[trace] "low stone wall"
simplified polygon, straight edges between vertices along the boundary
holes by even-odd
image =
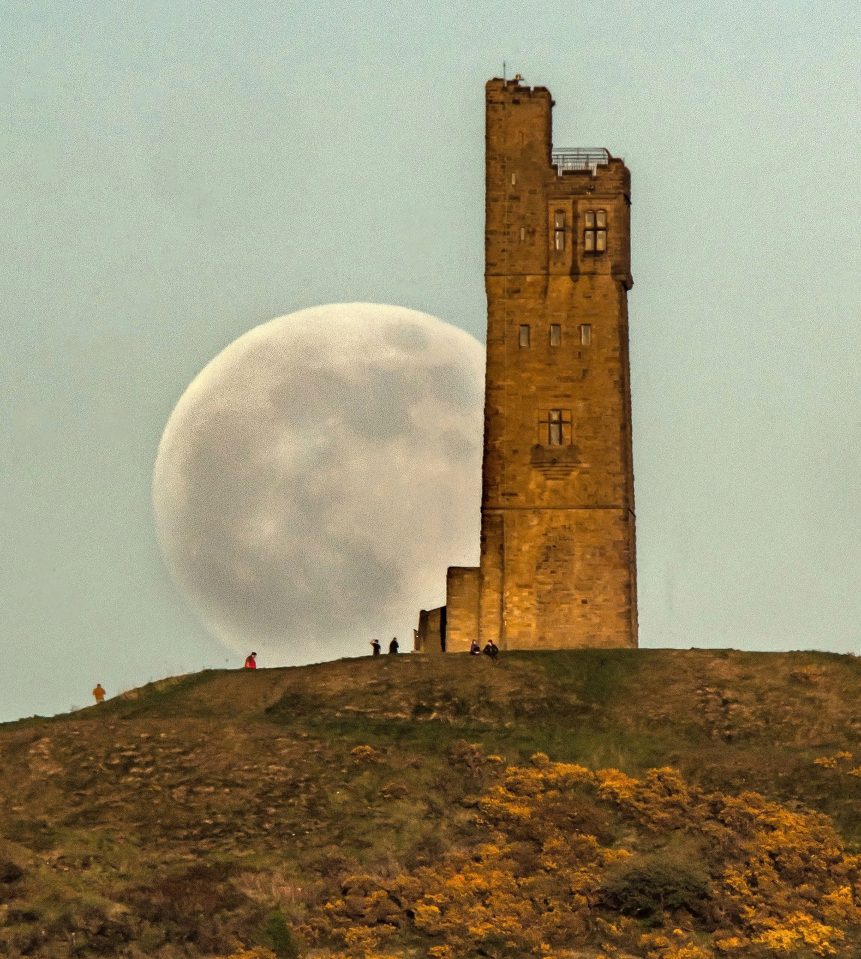
[[[446,629],[447,611],[445,606],[430,610],[421,610],[419,614],[419,622],[415,640],[415,652],[433,654],[440,654],[446,650]]]

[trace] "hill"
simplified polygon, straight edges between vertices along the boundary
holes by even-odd
[[[166,959],[235,955],[398,957],[540,956],[544,959],[698,959],[861,954],[861,724],[859,659],[816,653],[769,654],[689,650],[580,650],[506,655],[496,664],[467,656],[366,658],[299,668],[207,672],[163,680],[74,714],[0,725],[0,752],[5,784],[0,805],[0,955],[51,958],[98,955]]]

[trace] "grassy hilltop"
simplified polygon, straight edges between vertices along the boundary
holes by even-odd
[[[5,779],[0,806],[0,957],[186,957],[265,956],[598,959],[692,959],[861,955],[861,660],[819,653],[766,654],[697,650],[579,651],[505,654],[495,666],[485,658],[386,656],[297,668],[207,672],[158,682],[72,715],[0,725],[0,758]]]

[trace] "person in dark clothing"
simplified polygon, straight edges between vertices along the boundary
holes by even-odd
[[[399,650],[399,644],[396,637],[393,637],[389,645],[388,650],[389,654],[397,654]]]
[[[374,639],[369,643],[372,647],[372,656],[379,656],[381,652],[381,646],[378,640]]]
[[[498,647],[491,638],[486,644],[482,652],[486,655],[490,657],[492,661],[495,661],[498,655],[499,651]]]
[[[473,639],[470,646],[470,655],[481,655],[481,649],[477,640]]]

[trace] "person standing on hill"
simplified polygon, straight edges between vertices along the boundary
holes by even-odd
[[[101,704],[104,700],[106,695],[106,691],[99,682],[98,682],[92,692],[97,704]]]
[[[393,637],[389,645],[388,650],[389,654],[397,654],[399,650],[399,644],[397,638]]]
[[[372,656],[379,656],[381,652],[381,646],[378,640],[374,639],[369,643],[372,647]]]
[[[251,652],[248,657],[246,657],[244,664],[244,669],[256,669],[257,667],[256,660],[257,652]]]

